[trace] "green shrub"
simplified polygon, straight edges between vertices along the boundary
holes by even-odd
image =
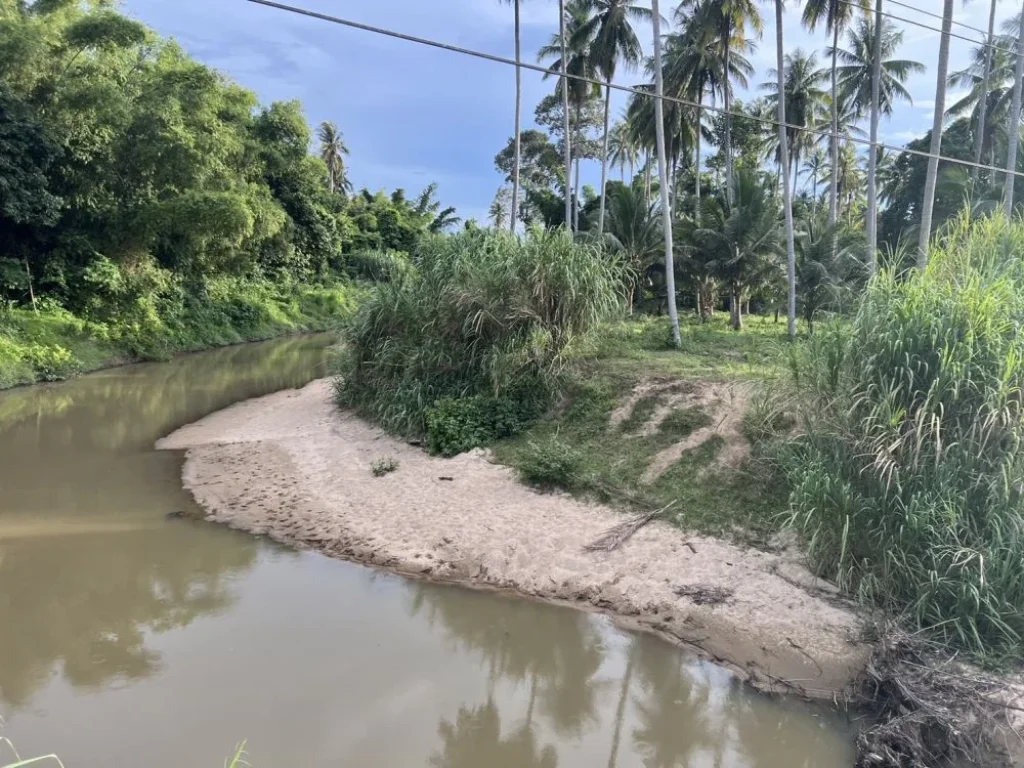
[[[399,279],[411,271],[411,264],[407,255],[399,252],[376,250],[364,250],[345,255],[345,271],[351,277],[357,280],[363,280],[375,282],[388,282]]]
[[[48,345],[32,343],[23,350],[22,354],[24,358],[31,366],[38,380],[45,381],[56,381],[65,379],[80,372],[81,366],[68,349],[59,345]]]
[[[340,404],[354,408],[393,432],[420,435],[427,433],[427,413],[441,401],[479,396],[512,401],[535,414],[542,412],[557,389],[568,347],[621,305],[619,267],[593,246],[574,242],[568,233],[534,231],[522,240],[506,233],[475,231],[447,237],[423,238],[412,260],[418,266],[392,282],[381,284],[343,331],[346,350],[339,363],[336,390]],[[474,441],[470,413],[455,416],[448,405],[441,417],[463,422],[435,431],[447,452]]]
[[[374,477],[382,477],[397,470],[399,466],[398,460],[391,457],[382,457],[371,462],[371,471]]]
[[[895,612],[906,613],[919,625],[977,653],[1019,651],[1024,629],[1024,317],[1024,223],[999,217],[975,222],[964,217],[937,242],[928,270],[904,277],[885,271],[871,284],[853,320],[824,326],[793,361],[803,435],[795,439],[790,464],[792,523],[806,535],[813,564],[842,587]]]
[[[579,487],[584,481],[580,475],[585,461],[582,453],[569,444],[555,436],[536,441],[530,439],[525,450],[519,457],[517,465],[522,480],[526,483],[542,489],[571,489]]]
[[[476,447],[485,446],[497,440],[518,434],[538,415],[529,403],[522,403],[508,397],[472,396],[460,399],[444,398],[426,411],[426,423],[429,451],[445,456],[453,456]]]

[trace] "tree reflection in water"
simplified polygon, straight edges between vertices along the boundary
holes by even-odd
[[[171,362],[106,371],[71,382],[0,393],[0,705],[16,710],[27,705],[56,670],[73,686],[93,688],[150,675],[159,669],[159,656],[145,646],[147,634],[185,626],[199,616],[223,611],[233,602],[232,578],[254,564],[259,546],[251,537],[200,523],[166,519],[167,513],[195,507],[180,483],[181,456],[153,451],[153,441],[176,427],[239,400],[307,382],[321,373],[328,337],[281,340],[182,357]]]
[[[539,747],[532,727],[528,724],[524,724],[503,738],[499,711],[493,700],[489,697],[485,703],[474,708],[460,707],[454,723],[443,718],[437,730],[442,742],[441,751],[431,757],[429,764],[437,768],[545,768],[557,768],[558,762],[555,750],[551,745]]]

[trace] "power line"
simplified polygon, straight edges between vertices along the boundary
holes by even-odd
[[[991,43],[986,40],[980,41],[952,32],[947,33],[949,37],[969,42],[977,46],[1003,52],[1014,56],[1018,55],[1014,49]],[[941,28],[931,26],[922,22],[884,11],[882,16],[930,31],[942,33]],[[864,7],[854,0],[836,0],[842,4],[863,11]],[[894,0],[888,0],[889,2],[920,11],[920,9],[902,3],[898,3]],[[941,19],[939,15],[927,13]],[[987,39],[987,32],[982,33]]]
[[[923,9],[900,0],[885,0],[891,5],[899,6],[918,13],[922,15],[940,20],[944,19],[942,15],[929,11]],[[954,19],[951,23],[956,26],[958,26],[979,34],[986,38],[988,37],[988,31],[957,21]]]
[[[347,27],[400,40],[524,69],[547,75],[561,76],[559,72],[539,65],[517,62],[513,59],[444,42],[400,32],[289,5],[271,0],[245,0],[248,2]],[[833,132],[779,121],[691,101],[676,97],[661,95],[662,100],[709,112],[724,114],[776,127],[781,126],[790,129],[824,137],[832,137]],[[1011,173],[1015,176],[1024,176],[1024,172],[1011,171],[998,167],[888,144],[880,142],[873,144],[868,140],[849,135],[838,134],[837,138],[856,144],[887,149],[895,152],[928,158],[934,157],[950,163],[1002,173]],[[653,93],[639,88],[601,81],[567,72],[565,78],[645,97],[660,98]]]

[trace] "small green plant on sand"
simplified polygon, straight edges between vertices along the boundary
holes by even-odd
[[[372,474],[376,477],[382,477],[397,470],[399,466],[398,460],[392,457],[382,457],[373,461],[371,465]]]
[[[538,440],[530,440],[518,463],[518,468],[523,481],[533,486],[545,489],[562,488],[571,489],[580,485],[580,472],[584,462],[582,454],[570,444],[560,439],[556,435]]]

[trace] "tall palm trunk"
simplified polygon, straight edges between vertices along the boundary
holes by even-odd
[[[874,58],[872,64],[871,101],[870,112],[870,141],[868,157],[867,184],[867,200],[868,204],[867,219],[868,252],[867,257],[869,274],[875,274],[877,258],[877,218],[878,214],[877,193],[877,151],[880,111],[881,59],[883,24],[882,8],[884,0],[875,0]]]
[[[603,139],[602,162],[602,168],[598,225],[598,235],[600,236],[603,232],[606,204],[607,167],[608,161],[609,131],[611,90],[611,78],[609,77],[606,86],[606,93],[604,109]]]
[[[730,54],[731,28],[731,19],[727,18],[725,23],[724,48],[724,79],[723,92],[724,114],[725,119],[724,126],[725,172],[726,195],[727,203],[731,206],[733,202],[733,168],[732,145],[731,87],[730,76],[731,59]]]
[[[839,159],[838,78],[837,73],[838,59],[839,23],[833,23],[833,47],[831,67],[831,86],[832,90],[830,146],[832,171],[830,185],[829,214],[829,224],[834,227],[838,218],[838,175]]]
[[[512,180],[511,223],[510,228],[513,233],[517,226],[520,192],[521,138],[522,74],[520,66],[521,60],[521,43],[520,0],[513,0],[514,10],[514,31],[516,68],[515,77],[516,88],[515,103],[514,152],[513,176]]]
[[[1021,131],[1022,81],[1024,77],[1024,9],[1022,9],[1022,15],[1017,44],[1017,56],[1011,108],[1007,123],[1007,132],[1008,146],[1004,195],[1005,212],[1007,216],[1013,216],[1014,188],[1016,179],[1017,157]]]
[[[651,165],[651,159],[649,150],[645,150],[644,180],[645,188],[645,204],[649,209],[651,204],[652,190]]]
[[[928,250],[931,232],[935,190],[937,181],[938,161],[941,145],[949,59],[950,35],[954,5],[954,0],[944,0],[943,10],[942,31],[938,59],[936,92],[930,152],[924,194],[920,227],[917,266],[922,270],[928,265]]]
[[[580,172],[581,158],[577,156],[574,160],[575,165],[574,178],[573,207],[573,231],[579,231],[580,195]]]
[[[786,122],[784,50],[783,0],[775,0],[778,92],[778,131],[780,146],[780,173],[782,177],[784,216],[786,235],[788,296],[787,311],[789,339],[793,340],[796,336],[796,263],[790,176],[789,152]]]
[[[659,0],[652,0],[652,16],[655,78],[655,122],[661,204],[665,251],[665,276],[668,310],[672,327],[673,343],[676,348],[681,347],[681,341],[675,291],[674,262],[672,231],[672,214],[668,194],[667,166],[663,104],[662,100],[664,92],[662,62],[662,45],[660,29],[660,19]]]
[[[987,45],[985,58],[982,88],[978,111],[978,121],[975,138],[975,165],[971,170],[971,181],[977,180],[979,173],[978,165],[982,163],[982,158],[987,117],[987,111],[990,88],[993,59],[994,30],[997,0],[991,0],[988,28],[986,40]]]
[[[562,94],[565,176],[565,222],[567,227],[572,228],[572,160],[570,134],[569,99],[569,82],[566,76],[567,60],[566,17],[565,0],[559,0],[559,20],[561,55],[560,67]]]
[[[695,221],[699,226],[700,220],[701,194],[701,170],[702,156],[701,151],[702,147],[701,142],[701,110],[703,99],[703,86],[698,95],[698,105],[696,119],[695,158],[695,179],[694,190],[695,204],[694,209]]]

